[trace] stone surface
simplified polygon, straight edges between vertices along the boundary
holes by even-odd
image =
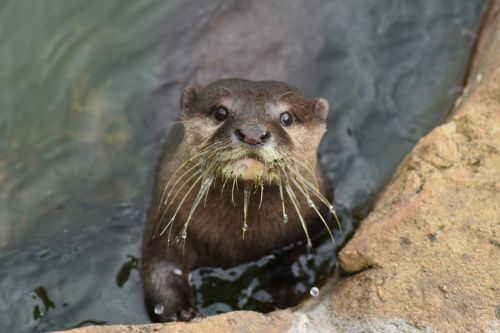
[[[493,28],[486,47],[478,53],[484,66],[474,65],[466,94],[460,99],[451,119],[422,138],[398,169],[392,180],[380,195],[370,215],[366,218],[353,238],[340,253],[340,266],[344,271],[355,274],[333,279],[321,288],[319,297],[305,302],[295,309],[279,311],[266,315],[246,311],[229,313],[190,323],[173,323],[162,325],[95,327],[77,329],[73,332],[359,332],[500,332],[500,62],[500,45],[499,0],[489,14]]]
[[[290,329],[297,320],[293,314],[289,311],[283,311],[275,312],[272,316],[268,316],[258,313],[250,311],[240,311],[227,313],[201,320],[197,320],[187,323],[182,322],[163,325],[159,324],[133,326],[129,325],[101,326],[92,326],[75,329],[70,331],[74,333],[111,333],[118,332],[145,333],[184,333],[207,332],[241,333],[254,332],[284,332]]]

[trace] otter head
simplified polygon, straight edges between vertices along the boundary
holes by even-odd
[[[225,79],[214,82],[203,88],[193,85],[187,86],[182,93],[181,102],[181,118],[186,130],[186,142],[190,149],[190,158],[195,156],[204,160],[206,170],[225,179],[240,179],[244,181],[260,181],[272,183],[283,180],[287,173],[287,168],[293,167],[298,172],[303,169],[315,170],[318,146],[325,131],[328,112],[328,102],[321,98],[311,100],[304,97],[292,87],[278,81],[262,81],[258,82],[240,79]]]

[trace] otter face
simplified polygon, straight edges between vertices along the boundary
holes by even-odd
[[[272,183],[278,181],[288,173],[284,168],[288,165],[293,165],[300,169],[308,168],[313,171],[316,167],[317,149],[320,141],[326,129],[326,121],[328,113],[328,103],[325,99],[308,100],[291,87],[283,83],[275,81],[264,81],[258,82],[240,79],[224,79],[213,83],[205,87],[189,86],[184,89],[181,99],[181,119],[185,125],[187,145],[194,148],[191,155],[204,156],[207,170],[212,170],[214,175],[219,175],[226,179],[239,179],[247,181],[266,182]]]

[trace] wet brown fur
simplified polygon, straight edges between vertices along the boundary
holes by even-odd
[[[257,122],[266,126],[284,152],[293,152],[312,167],[324,192],[323,178],[317,163],[317,148],[325,129],[326,114],[315,114],[318,100],[307,100],[292,88],[280,82],[268,81],[256,82],[238,79],[216,81],[206,88],[187,87],[181,100],[181,125],[177,125],[167,142],[168,148],[163,155],[157,176],[153,199],[149,211],[144,234],[141,273],[146,301],[150,315],[160,321],[180,319],[189,320],[193,315],[187,276],[193,269],[204,266],[229,267],[262,257],[274,250],[298,240],[305,239],[303,227],[284,189],[286,211],[289,218],[288,224],[283,223],[280,194],[278,186],[265,183],[263,201],[259,209],[260,188],[241,180],[236,181],[238,190],[234,192],[234,206],[232,202],[232,180],[228,180],[223,190],[224,179],[219,176],[197,209],[189,225],[186,239],[178,239],[200,186],[195,187],[180,209],[171,230],[160,233],[177,207],[178,200],[165,211],[161,199],[164,195],[165,186],[176,169],[198,151],[207,142],[207,134],[229,140],[233,127],[241,123]],[[209,113],[214,106],[214,101],[225,102],[230,110],[254,110],[248,116],[241,115],[238,124],[215,124]],[[306,200],[298,189],[294,189],[311,236],[323,228],[315,212],[309,207]],[[280,116],[270,111],[269,101],[284,103],[296,119],[293,127],[283,128],[275,118]],[[242,240],[243,202],[243,186],[250,186],[252,190],[247,217],[248,228]],[[166,313],[157,317],[152,310],[156,304],[164,304]],[[301,166],[296,166],[303,176],[313,183],[313,177]],[[179,193],[178,198],[182,198],[192,182]],[[320,208],[321,202],[311,195],[314,202]],[[182,275],[174,274],[173,269],[181,269]],[[172,145],[174,139],[180,141],[179,145]]]

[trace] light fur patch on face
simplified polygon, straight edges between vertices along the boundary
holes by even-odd
[[[246,157],[234,163],[233,169],[235,173],[240,178],[244,180],[253,180],[258,178],[262,178],[264,171],[264,164],[258,160],[248,157]]]
[[[228,157],[228,163],[221,170],[225,178],[237,178],[250,181],[255,180],[255,181],[260,180],[267,182],[272,182],[277,178],[273,168],[273,162],[280,159],[280,155],[273,145],[270,145],[257,150],[250,150],[242,146],[235,147],[232,152],[232,156]],[[251,157],[251,155],[258,156],[258,159]]]
[[[277,101],[279,102],[269,102],[267,105],[267,110],[276,117],[278,118],[282,113],[287,111],[290,109],[290,105],[288,103],[281,101]]]
[[[184,127],[187,133],[186,137],[187,139],[188,146],[196,147],[203,142],[213,134],[216,129],[223,125],[223,122],[219,122],[215,120],[213,116],[209,116],[205,114],[197,115],[193,117],[181,117],[181,121],[185,121]],[[231,110],[237,106],[236,101],[231,97],[225,97],[221,99],[219,105]]]

